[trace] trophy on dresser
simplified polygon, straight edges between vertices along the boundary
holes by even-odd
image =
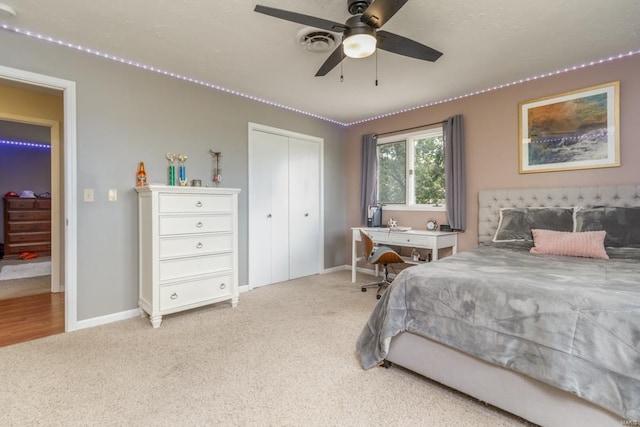
[[[174,154],[168,153],[167,152],[166,157],[169,162],[168,175],[169,186],[174,186],[175,184],[175,167],[174,163],[176,159],[176,155]]]
[[[179,154],[175,157],[178,159],[179,163],[179,180],[180,186],[187,186],[186,169],[184,162],[185,163],[188,157],[188,156],[183,154]]]

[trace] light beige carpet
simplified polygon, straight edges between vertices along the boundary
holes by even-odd
[[[226,303],[165,317],[161,328],[153,330],[146,318],[137,318],[6,347],[0,349],[0,426],[42,425],[67,426],[83,425],[188,426],[371,426],[493,426],[522,425],[522,421],[400,368],[361,370],[355,355],[355,341],[376,301],[374,292],[360,293],[360,284],[350,284],[350,272],[345,271],[272,285],[241,294],[238,307],[234,309]]]

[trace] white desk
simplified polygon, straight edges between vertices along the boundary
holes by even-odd
[[[358,257],[357,252],[358,242],[361,241],[360,230],[364,231],[371,237],[375,244],[428,249],[432,250],[432,261],[438,260],[438,250],[442,248],[451,248],[454,255],[457,251],[457,232],[448,232],[417,230],[397,231],[387,228],[376,228],[352,227],[352,282],[356,282],[356,269],[357,261],[363,259],[363,257]]]

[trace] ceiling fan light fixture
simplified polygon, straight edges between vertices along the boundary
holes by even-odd
[[[345,55],[352,58],[364,58],[373,54],[376,50],[377,42],[375,35],[368,31],[362,32],[354,32],[350,34],[345,34],[345,37],[343,41],[343,50]]]

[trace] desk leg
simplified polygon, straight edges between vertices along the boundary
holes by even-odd
[[[432,254],[432,261],[436,261],[438,260],[439,250],[438,246],[436,244],[436,247],[431,250]]]
[[[352,283],[356,283],[356,275],[357,255],[357,242],[354,234],[352,238]]]

